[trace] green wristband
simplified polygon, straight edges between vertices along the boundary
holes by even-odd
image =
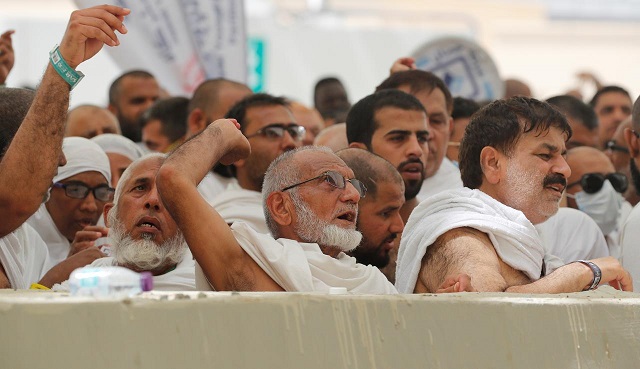
[[[77,71],[70,67],[67,63],[61,56],[59,50],[59,46],[57,45],[50,52],[50,61],[52,65],[58,74],[71,86],[71,90],[81,81],[84,76],[83,72]]]

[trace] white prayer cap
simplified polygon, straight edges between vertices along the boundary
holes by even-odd
[[[95,143],[88,139],[80,137],[66,137],[63,141],[62,149],[66,158],[67,164],[58,168],[58,174],[53,178],[53,182],[55,183],[83,172],[94,171],[101,173],[106,179],[109,184],[111,180],[110,164],[109,160],[105,152]]]
[[[141,147],[129,139],[121,135],[115,134],[101,134],[90,139],[97,144],[107,153],[114,153],[122,155],[133,161],[141,157],[145,154]]]

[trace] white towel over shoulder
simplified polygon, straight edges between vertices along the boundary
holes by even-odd
[[[316,243],[301,243],[293,240],[281,238],[277,240],[267,234],[260,234],[247,225],[241,222],[232,224],[233,233],[240,245],[267,274],[286,291],[295,292],[328,292],[331,287],[345,287],[349,292],[367,294],[392,294],[397,293],[396,289],[377,268],[369,265],[358,264],[354,258],[342,253],[336,258],[325,255]]]
[[[533,281],[540,278],[544,254],[542,243],[535,228],[522,212],[506,206],[481,191],[464,188],[442,192],[423,201],[413,211],[404,229],[398,255],[396,275],[396,286],[400,293],[412,293],[415,287],[422,259],[427,249],[441,235],[452,229],[464,227],[474,228],[487,234],[500,258],[508,265],[523,272]]]

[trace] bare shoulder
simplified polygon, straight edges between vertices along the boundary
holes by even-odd
[[[477,257],[479,253],[484,254],[486,253],[496,255],[494,248],[487,234],[473,228],[466,227],[462,227],[448,231],[437,238],[434,244],[429,247],[423,259],[423,264],[431,265],[429,264],[444,266],[451,264],[458,264],[463,263],[470,257]]]
[[[472,284],[475,284],[474,277],[478,273],[491,271],[500,276],[500,261],[488,236],[484,232],[471,228],[463,227],[451,230],[438,237],[434,243],[428,247],[422,261],[415,292],[435,292],[448,276],[464,273],[472,277]]]
[[[460,228],[456,228],[446,232],[437,238],[433,246],[454,246],[462,244],[479,242],[485,245],[493,247],[491,242],[487,234],[476,229],[468,227],[462,227]]]

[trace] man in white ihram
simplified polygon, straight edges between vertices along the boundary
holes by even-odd
[[[96,225],[106,203],[112,201],[114,189],[109,186],[111,176],[108,158],[104,151],[92,141],[82,137],[66,137],[63,141],[63,152],[68,162],[58,169],[58,174],[54,177],[49,201],[43,203],[36,213],[27,221],[38,233],[48,247],[50,263],[58,264],[70,256],[89,247],[83,242],[83,235],[87,232],[100,233],[106,235],[106,229]],[[87,260],[86,264],[90,264],[93,260]]]
[[[120,179],[113,202],[105,205],[104,216],[109,229],[110,249],[111,256],[95,260],[89,267],[114,266],[122,266],[137,272],[149,271],[153,274],[154,290],[176,291],[195,290],[195,264],[182,235],[173,219],[162,204],[158,195],[155,178],[159,168],[165,159],[165,154],[154,153],[142,157],[131,164]]]
[[[247,138],[243,136],[236,120],[218,120],[207,127],[203,132],[174,151],[162,166],[158,175],[158,187],[163,201],[183,233],[192,252],[212,287],[217,290],[258,291],[329,291],[331,287],[345,287],[349,292],[379,294],[397,293],[395,289],[377,268],[360,264],[342,252],[355,248],[361,240],[361,234],[355,230],[359,198],[365,195],[366,189],[359,181],[353,178],[353,173],[340,158],[326,148],[305,147],[285,153],[272,162],[266,174],[263,186],[265,216],[273,237],[256,232],[241,222],[235,222],[230,228],[220,216],[198,193],[196,186],[217,161],[227,165],[248,156],[250,148]]]

